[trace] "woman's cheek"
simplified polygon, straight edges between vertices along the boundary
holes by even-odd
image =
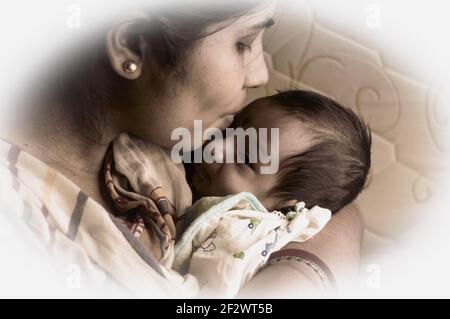
[[[215,61],[215,72],[211,75],[215,78],[216,88],[220,90],[223,93],[220,95],[227,97],[232,96],[234,92],[242,89],[244,81],[243,79],[244,75],[244,68],[242,56],[237,53],[234,48],[231,50],[224,50],[221,55],[221,58]],[[222,61],[218,64],[217,61]]]

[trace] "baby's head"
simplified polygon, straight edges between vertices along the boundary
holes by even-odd
[[[322,95],[310,91],[295,90],[280,93],[254,101],[243,110],[235,119],[233,127],[251,128],[267,128],[270,133],[270,128],[279,128],[279,170],[274,174],[260,174],[261,163],[230,163],[196,164],[192,182],[195,189],[201,196],[223,196],[245,191],[253,193],[269,210],[278,209],[295,204],[296,201],[304,201],[308,208],[317,205],[336,212],[356,198],[364,186],[370,167],[371,134],[369,129],[353,111]],[[270,149],[270,138],[267,147]]]

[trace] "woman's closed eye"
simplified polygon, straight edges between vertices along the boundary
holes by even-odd
[[[239,160],[237,164],[243,168],[245,167],[251,169],[253,172],[254,168],[254,163],[251,163],[249,157],[247,153],[243,154],[242,154],[244,158],[242,159],[244,160],[242,164]]]
[[[262,34],[262,31],[259,32],[250,34],[243,37],[239,39],[236,43],[236,47],[239,53],[243,53],[246,51],[251,51],[252,47],[253,44],[258,37],[261,32]]]
[[[236,47],[239,53],[243,53],[248,50],[249,51],[251,51],[252,47],[251,44],[249,44],[242,42],[237,42],[236,45]]]

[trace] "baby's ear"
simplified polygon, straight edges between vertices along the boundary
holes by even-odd
[[[143,64],[146,46],[144,34],[146,27],[148,28],[149,24],[149,18],[144,12],[134,12],[115,22],[106,35],[106,52],[110,63],[114,71],[121,76],[127,79],[132,80],[139,78],[142,73]]]

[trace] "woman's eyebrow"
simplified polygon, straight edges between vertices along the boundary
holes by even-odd
[[[274,26],[275,22],[273,18],[268,18],[268,19],[251,27],[250,29],[253,30],[259,30],[267,28],[270,28],[273,24]]]

